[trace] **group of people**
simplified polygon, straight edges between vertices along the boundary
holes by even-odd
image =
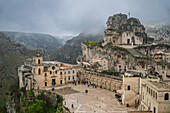
[[[97,88],[98,85],[97,84],[86,81],[77,81],[77,83],[74,79],[73,81],[70,81],[70,85],[72,82],[72,84],[77,85],[78,82],[78,85],[80,85],[80,83],[84,85],[86,85],[87,83],[88,87],[92,86],[93,88]],[[102,88],[102,85],[100,85],[100,88]]]

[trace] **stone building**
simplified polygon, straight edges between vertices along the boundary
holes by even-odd
[[[82,70],[82,66],[80,65],[73,65],[59,62],[55,61],[43,61],[43,57],[41,57],[38,50],[37,51],[36,57],[33,57],[31,60],[30,58],[26,60],[25,61],[24,65],[21,65],[18,69],[19,82],[19,86],[22,87],[26,86],[27,90],[30,90],[31,88],[36,89],[45,89],[51,87],[59,86],[69,82],[72,81],[77,81],[79,78],[81,74]]]
[[[145,83],[142,83],[141,86],[141,101],[140,110],[145,111],[151,110],[152,112],[153,113],[169,113],[170,111],[170,101],[169,97],[170,93],[170,86],[169,84],[165,82],[153,81],[145,81]]]
[[[108,44],[119,45],[139,45],[146,44],[147,42],[147,35],[146,35],[144,26],[140,23],[139,19],[135,18],[127,18],[127,15],[123,14],[119,13],[121,14],[116,14],[112,16],[109,17],[107,21],[107,29],[105,30],[105,34],[104,41],[102,45],[104,46]]]
[[[131,76],[127,77],[129,76],[125,76],[123,77],[122,92],[123,90],[122,98],[122,102],[125,106],[130,107],[128,106],[133,106],[137,107],[139,104],[139,100],[140,94],[139,96],[140,86],[140,79],[139,75],[138,77]]]

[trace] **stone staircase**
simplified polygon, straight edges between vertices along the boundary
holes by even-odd
[[[128,51],[133,55],[137,57],[144,57],[146,55],[144,55],[138,51],[132,48],[129,48]]]

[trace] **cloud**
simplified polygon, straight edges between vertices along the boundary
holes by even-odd
[[[170,0],[159,1],[161,0],[139,0],[141,1],[133,0],[118,0],[120,1],[114,0],[0,0],[0,30],[20,31],[23,32],[35,32],[46,33],[54,35],[74,35],[79,33],[83,30],[92,27],[102,25],[106,25],[107,17],[116,13],[126,13],[131,12],[131,16],[138,18],[143,22],[152,21],[168,21],[170,18]]]

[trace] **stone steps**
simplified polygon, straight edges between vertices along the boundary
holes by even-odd
[[[128,51],[133,55],[139,57],[144,57],[146,55],[144,55],[138,51],[132,48],[129,48]]]

